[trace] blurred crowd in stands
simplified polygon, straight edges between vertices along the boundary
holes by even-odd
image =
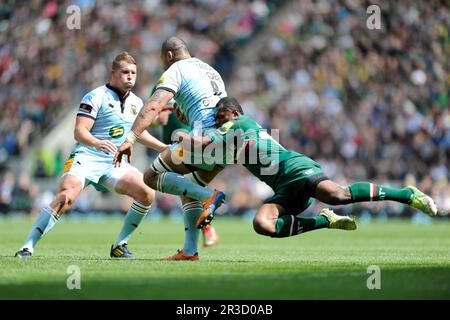
[[[376,1],[295,1],[267,36],[262,46],[243,67],[234,69],[231,81],[232,93],[239,97],[244,109],[259,120],[264,126],[279,129],[281,142],[288,148],[300,151],[321,163],[326,174],[345,185],[361,179],[400,186],[414,184],[433,196],[441,206],[450,208],[450,103],[450,6],[438,1],[378,1],[381,11],[381,30],[371,30],[366,27],[367,7]],[[240,184],[236,190],[252,191],[250,187]],[[395,204],[390,203],[390,211],[397,212]]]
[[[74,108],[85,93],[109,80],[110,63],[119,52],[126,50],[137,58],[139,76],[135,90],[141,97],[147,97],[162,71],[160,64],[159,53],[161,42],[170,35],[177,34],[186,40],[196,55],[211,63],[216,59],[220,61],[220,68],[224,73],[231,69],[228,51],[232,48],[246,42],[263,23],[279,1],[269,0],[241,1],[163,1],[153,0],[131,1],[101,1],[91,0],[61,1],[52,0],[48,1],[3,1],[0,7],[0,84],[2,88],[0,96],[0,117],[0,162],[12,155],[19,155],[26,150],[31,139],[52,126],[61,114],[65,114],[68,108]],[[81,12],[80,29],[70,29],[66,26],[74,11],[65,12],[70,5],[77,5]]]
[[[0,8],[0,165],[22,155],[36,138],[48,131],[69,108],[76,108],[82,96],[88,91],[106,82],[109,77],[109,63],[117,53],[126,50],[138,60],[138,80],[134,91],[145,99],[162,71],[159,58],[159,46],[167,36],[176,34],[185,39],[194,55],[214,65],[226,80],[229,94],[238,97],[246,112],[257,119],[263,126],[279,129],[281,143],[288,148],[304,153],[322,164],[325,173],[343,185],[359,180],[367,180],[399,186],[414,184],[433,196],[441,206],[450,208],[450,108],[449,104],[450,72],[450,5],[437,1],[391,1],[333,0],[278,1],[272,0],[222,1],[202,0],[180,1],[113,1],[79,0],[75,1],[6,1]],[[241,215],[252,211],[271,192],[238,166],[228,169],[213,182],[213,186],[226,190],[230,200],[225,211]],[[28,178],[12,176],[6,169],[0,176],[0,207],[16,193],[26,193],[36,198],[39,193]],[[59,176],[65,155],[58,154],[53,160],[42,149],[36,159],[35,176]],[[381,30],[369,30],[365,24],[369,15],[366,10],[371,3],[381,7]],[[72,4],[79,6],[82,14],[80,30],[68,30],[66,7]],[[400,215],[404,207],[391,204],[357,205],[358,211],[370,208]],[[179,202],[167,201],[168,196],[159,196],[160,210],[170,213]],[[249,51],[249,60],[240,65],[235,53]],[[268,27],[272,18],[277,22],[273,28]],[[258,44],[253,40],[258,35]]]

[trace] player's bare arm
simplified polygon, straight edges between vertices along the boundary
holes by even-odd
[[[90,131],[95,123],[95,120],[91,118],[82,116],[77,116],[76,121],[74,132],[74,137],[76,141],[80,143],[85,145],[94,147],[98,150],[103,152],[107,154],[114,154],[117,150],[116,146],[112,142],[108,140],[102,140],[98,139],[92,135]]]
[[[162,89],[157,89],[152,95],[149,99],[144,107],[140,111],[132,127],[131,131],[138,137],[148,126],[150,126],[154,119],[162,110],[173,97],[173,93]]]
[[[175,133],[175,139],[177,139],[179,144],[181,145],[183,149],[192,150],[194,150],[195,146],[201,145],[203,150],[207,146],[213,142],[213,140],[208,136],[195,136],[191,135],[188,133],[181,130],[180,130]]]
[[[168,146],[168,145],[162,142],[153,136],[146,130],[144,130],[141,135],[137,138],[137,141],[147,147],[157,151],[160,153],[164,151]]]
[[[153,120],[163,109],[174,95],[170,92],[162,89],[157,89],[152,95],[144,106],[139,113],[132,127],[130,132],[127,137],[127,139],[119,148],[113,160],[114,166],[120,166],[122,159],[123,155],[127,155],[128,161],[130,164],[132,160],[132,153],[133,145],[137,139],[142,133],[153,121]]]
[[[148,128],[151,128],[159,126],[164,126],[168,124],[169,117],[172,112],[173,108],[174,107],[170,107],[166,106],[166,107],[162,109],[160,113],[155,117],[151,124]]]

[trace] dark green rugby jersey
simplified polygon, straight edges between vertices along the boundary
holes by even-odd
[[[286,149],[268,134],[266,129],[264,129],[250,117],[245,115],[242,115],[237,118],[224,124],[216,130],[208,133],[217,146],[222,145],[222,150],[217,149],[225,164],[229,164],[236,163],[241,164],[255,176],[275,190],[292,182],[303,178],[304,176],[299,173],[310,168],[320,169],[320,165],[311,159],[297,152]]]
[[[187,131],[188,132],[191,130],[189,126],[184,124],[178,120],[178,119],[175,114],[175,112],[173,112],[169,115],[168,122],[164,127],[163,125],[163,134],[162,136],[163,142],[167,144],[171,144],[172,142],[171,138],[172,134],[175,130],[182,129]]]

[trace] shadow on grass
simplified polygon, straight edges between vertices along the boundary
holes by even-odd
[[[450,269],[443,267],[433,267],[390,269],[381,267],[381,289],[369,290],[367,286],[367,280],[370,275],[364,270],[315,271],[291,272],[271,272],[271,270],[259,270],[254,273],[247,271],[237,274],[225,274],[215,275],[211,273],[169,276],[162,274],[155,274],[147,276],[141,274],[135,278],[122,278],[116,275],[99,279],[102,275],[81,278],[81,290],[71,290],[67,289],[65,278],[60,281],[47,282],[43,279],[37,282],[20,284],[8,284],[0,285],[0,299],[147,299],[158,300],[197,299],[201,300],[230,299],[287,300],[320,299],[450,299],[450,289],[448,281],[450,277]]]
[[[6,259],[5,260],[30,261],[42,260],[47,262],[52,259],[56,261],[69,259],[83,261],[112,261],[116,262],[117,261],[121,262],[126,261],[126,262],[139,261],[155,262],[168,263],[199,263],[197,262],[172,261],[174,262],[161,261],[159,258],[113,258],[109,257],[103,258],[97,257],[89,257],[67,256],[60,256],[56,257],[40,256],[33,257],[30,259],[20,259],[11,255],[0,255],[0,260]],[[254,263],[261,262],[258,260],[234,260],[230,259],[226,260],[225,259],[213,260],[209,259],[203,261],[210,263]]]

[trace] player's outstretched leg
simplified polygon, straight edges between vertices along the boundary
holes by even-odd
[[[265,203],[258,211],[254,219],[253,224],[255,231],[260,234],[276,238],[280,238],[293,236],[310,231],[326,228],[349,230],[356,230],[356,224],[354,220],[347,216],[342,216],[336,215],[331,209],[323,209],[319,215],[309,218],[303,218],[287,214],[284,208],[277,204],[273,203]]]
[[[212,222],[215,212],[225,201],[225,195],[223,192],[205,187],[191,181],[183,175],[172,172],[165,172],[158,174],[151,174],[153,173],[150,169],[145,176],[146,185],[155,186],[157,191],[194,199],[203,202],[204,211],[196,223],[197,228],[201,229]],[[154,184],[155,177],[157,177],[157,183]]]
[[[62,214],[69,209],[72,204],[82,189],[82,185],[79,179],[71,175],[67,175],[62,178],[58,192],[54,199],[50,205],[41,209],[40,213],[32,227],[26,240],[22,247],[15,253],[15,257],[23,259],[31,258],[34,252],[34,248],[38,241],[53,228]]]
[[[144,184],[142,174],[139,172],[131,169],[116,182],[114,189],[117,193],[127,195],[133,198],[134,200],[126,215],[121,229],[115,243],[111,246],[110,257],[115,258],[133,258],[133,255],[128,247],[128,240],[141,223],[148,213],[155,198],[155,191]],[[113,180],[105,183],[114,184]]]
[[[320,182],[317,186],[315,194],[315,198],[325,203],[332,205],[339,205],[359,202],[374,201],[381,201],[390,200],[402,203],[407,204],[431,216],[435,216],[438,210],[435,203],[432,198],[422,192],[412,185],[401,189],[383,185],[367,182],[357,182],[352,184],[347,187],[342,187],[330,180],[325,180]]]
[[[55,211],[49,206],[48,206],[41,209],[40,213],[32,227],[28,236],[24,244],[19,251],[15,252],[15,257],[25,259],[31,258],[33,254],[35,245],[43,236],[49,232],[58,221],[58,217]]]

